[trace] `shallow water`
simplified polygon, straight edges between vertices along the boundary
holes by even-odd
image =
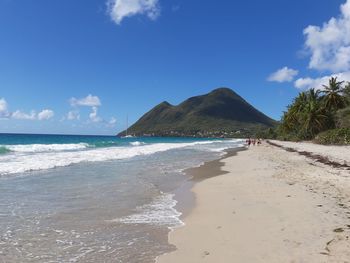
[[[183,169],[199,165],[203,162],[217,158],[223,153],[223,149],[240,145],[241,141],[183,141],[160,140],[152,143],[146,140],[128,141],[129,146],[111,147],[85,150],[56,150],[55,157],[68,153],[75,156],[91,156],[95,154],[101,156],[120,151],[118,156],[127,147],[137,153],[125,158],[107,158],[100,160],[73,162],[66,166],[59,166],[54,169],[43,168],[37,171],[17,173],[5,173],[0,179],[0,258],[6,262],[153,262],[155,256],[174,249],[167,242],[167,234],[170,228],[181,226],[180,212],[175,209],[176,202],[172,195],[188,178],[182,173]],[[52,152],[12,152],[2,156],[13,155],[20,158],[45,159],[45,155]],[[23,168],[27,163],[18,161],[17,165]],[[99,151],[87,155],[83,151]],[[0,168],[7,165],[0,160]]]

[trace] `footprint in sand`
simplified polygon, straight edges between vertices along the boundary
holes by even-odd
[[[207,251],[204,251],[203,253],[203,257],[209,256],[211,254]]]
[[[345,232],[344,231],[344,229],[342,228],[339,228],[332,230],[337,233]]]

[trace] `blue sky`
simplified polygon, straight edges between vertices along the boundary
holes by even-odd
[[[215,88],[224,86],[232,88],[254,106],[275,119],[279,119],[284,109],[298,92],[313,87],[319,87],[332,74],[350,81],[350,0],[249,0],[224,0],[214,1],[192,0],[41,0],[30,1],[20,0],[0,0],[0,132],[95,134],[113,134],[125,128],[126,116],[133,122],[155,105],[165,100],[176,104],[191,96],[207,93]]]

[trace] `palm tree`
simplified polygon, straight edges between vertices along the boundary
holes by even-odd
[[[298,124],[298,120],[297,116],[293,111],[292,113],[290,108],[287,112],[284,112],[281,123],[281,127],[282,131],[288,134],[289,133],[294,132],[297,128]]]
[[[329,81],[328,87],[327,85],[323,85],[324,89],[323,91],[322,91],[324,95],[324,99],[325,107],[329,109],[329,110],[333,110],[335,111],[339,109],[344,108],[346,105],[346,101],[344,97],[342,95],[344,90],[343,86],[342,86],[344,82],[342,81],[338,82],[336,77],[332,77]]]
[[[314,89],[304,92],[299,93],[298,97],[296,97],[292,104],[288,107],[288,111],[284,113],[282,121],[282,127],[283,131],[290,134],[294,134],[301,139],[306,139],[311,138],[321,130],[322,130],[325,125],[326,121],[328,117],[320,102],[320,92]]]
[[[350,105],[350,82],[347,82],[347,83],[344,88],[343,93],[344,96],[348,105]]]
[[[300,93],[299,93],[298,97],[294,99],[293,104],[289,106],[288,110],[284,115],[284,119],[286,122],[286,127],[290,127],[290,130],[294,129],[298,129],[299,124],[299,119],[300,114],[304,111],[305,106],[307,102],[307,94],[306,92],[302,92]]]
[[[313,89],[308,90],[310,91],[299,93],[298,97],[294,99],[293,103],[289,106],[287,112],[284,113],[280,127],[285,134],[294,135],[301,139],[311,139],[320,132],[330,128],[334,127],[334,120],[333,122],[331,111],[324,105],[323,100],[324,98],[320,96],[321,91]]]
[[[302,112],[306,104],[308,99],[307,100],[307,96],[308,96],[306,92],[303,92],[299,93],[298,97],[295,99],[293,107],[295,112],[298,113]]]
[[[321,92],[318,90],[316,90],[313,88],[309,90],[306,95],[307,95],[307,100],[308,104],[310,102],[314,103],[319,102],[320,94]]]
[[[307,93],[307,101],[301,116],[302,122],[302,130],[305,136],[309,138],[313,138],[317,134],[333,125],[331,121],[330,115],[326,108],[322,104],[319,95],[320,92],[312,89]]]

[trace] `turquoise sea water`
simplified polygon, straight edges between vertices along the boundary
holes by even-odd
[[[240,147],[242,140],[225,140],[182,138],[131,138],[123,139],[115,137],[101,136],[26,135],[0,134],[0,258],[7,262],[153,262],[156,256],[173,249],[167,242],[166,236],[170,228],[182,226],[181,213],[176,210],[176,201],[173,194],[188,178],[182,171],[187,168],[197,166],[206,161],[216,159],[228,148]]]
[[[28,146],[33,145],[53,145],[58,144],[62,145],[81,144],[86,144],[86,147],[95,148],[103,147],[124,146],[130,146],[130,143],[139,141],[140,138],[143,143],[167,143],[190,142],[201,141],[216,140],[214,139],[210,139],[178,138],[164,138],[154,137],[132,138],[121,138],[114,136],[97,136],[75,135],[48,135],[26,134],[0,134],[0,144],[2,149],[6,149],[6,146],[24,145]],[[10,152],[10,149],[6,150]]]

